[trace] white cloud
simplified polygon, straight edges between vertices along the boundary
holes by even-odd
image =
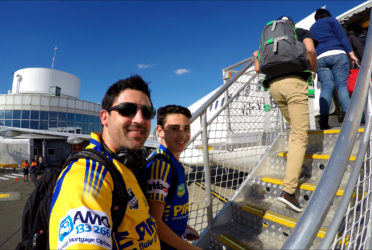
[[[151,68],[154,66],[150,64],[137,64],[137,68],[140,69],[146,69]]]
[[[182,68],[178,69],[173,72],[178,75],[186,74],[191,72],[191,70]]]

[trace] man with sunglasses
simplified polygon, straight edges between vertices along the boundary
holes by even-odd
[[[111,160],[119,171],[125,183],[128,195],[128,204],[123,218],[116,231],[112,231],[113,219],[111,215],[112,205],[113,179],[105,167],[92,160],[82,159],[71,163],[61,174],[57,182],[52,201],[49,228],[49,243],[50,249],[73,248],[88,249],[161,249],[157,233],[157,227],[154,220],[149,213],[149,206],[135,176],[135,170],[144,160],[140,152],[149,134],[151,126],[151,120],[155,115],[155,110],[152,105],[148,85],[140,76],[136,75],[117,82],[108,89],[103,99],[100,115],[103,130],[102,135],[98,133],[91,133],[90,144],[86,147],[98,151]]]

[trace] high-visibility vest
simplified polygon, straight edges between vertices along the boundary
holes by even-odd
[[[22,164],[22,168],[29,168],[29,163],[27,162],[23,162]]]

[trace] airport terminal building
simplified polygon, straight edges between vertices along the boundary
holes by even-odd
[[[43,68],[25,68],[15,72],[11,91],[7,94],[0,95],[0,126],[4,126],[35,129],[61,131],[69,130],[70,133],[81,133],[88,134],[92,131],[101,131],[101,126],[99,116],[101,108],[100,104],[79,100],[80,84],[80,79],[72,74],[53,69]]]
[[[90,134],[91,131],[102,131],[99,115],[101,108],[101,104],[85,101],[79,99],[80,87],[80,79],[74,75],[66,72],[49,68],[26,68],[18,70],[14,74],[12,89],[8,91],[8,94],[0,94],[0,126],[27,129],[61,132],[72,134]],[[22,137],[18,136],[4,137],[0,137],[0,149],[2,157],[0,164],[5,163],[19,162],[23,159],[30,159],[35,155],[41,155],[45,160],[51,164],[56,164],[71,153],[75,151],[74,148],[81,149],[82,145],[74,145],[66,143],[66,139],[62,137],[52,136],[34,136],[29,135],[30,138],[24,135]],[[11,157],[9,152],[14,150],[20,153],[22,159],[16,159],[14,151]],[[9,144],[15,145],[9,149]],[[5,151],[9,151],[6,158]],[[27,148],[27,152],[23,152]]]

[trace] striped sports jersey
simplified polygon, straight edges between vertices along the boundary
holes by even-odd
[[[189,214],[189,196],[186,183],[185,171],[182,165],[165,146],[161,145],[154,154],[165,154],[168,158],[173,166],[173,168],[165,161],[159,158],[149,162],[145,170],[146,186],[146,195],[148,200],[163,202],[165,203],[164,211],[162,219],[180,238],[185,231]],[[166,203],[166,197],[170,188],[172,176],[172,170],[175,170],[177,175],[177,186],[175,191],[172,196],[170,201]]]
[[[159,249],[160,245],[157,233],[157,227],[154,220],[150,215],[147,201],[133,173],[126,167],[103,151],[99,134],[92,133],[90,143],[86,148],[92,148],[106,155],[114,164],[122,175],[128,192],[128,202],[126,211],[122,221],[116,232],[111,231],[112,223],[111,212],[113,181],[109,171],[99,163],[88,159],[81,159],[71,162],[63,171],[60,175],[55,187],[51,207],[49,227],[49,243],[50,249],[78,249]]]

